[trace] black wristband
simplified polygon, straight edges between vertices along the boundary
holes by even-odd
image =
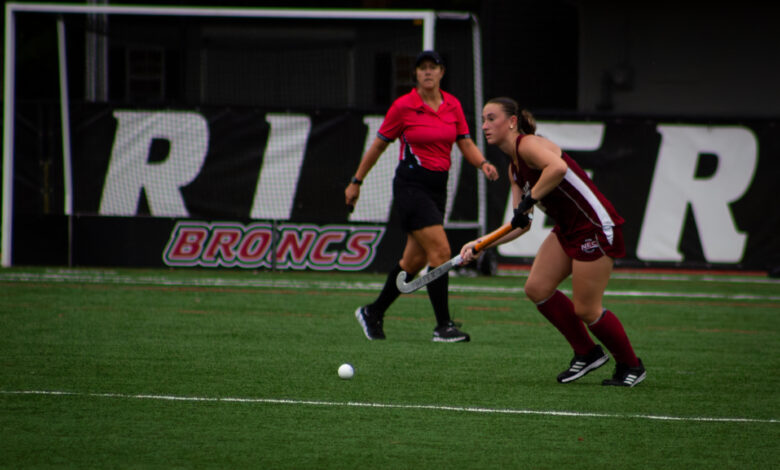
[[[362,185],[363,181],[359,179],[358,178],[353,176],[350,182],[352,184]]]
[[[478,169],[480,169],[481,170],[484,165],[490,162],[487,161],[489,160],[484,159],[486,160],[484,160],[479,164]]]
[[[536,204],[539,201],[531,196],[531,191],[529,190],[522,198],[520,203],[517,208],[520,212],[524,213]]]
[[[524,229],[529,225],[532,218],[532,214],[526,214],[538,201],[532,197],[529,190],[522,198],[521,202],[518,205],[513,212],[513,217],[511,223],[513,228],[519,228]]]

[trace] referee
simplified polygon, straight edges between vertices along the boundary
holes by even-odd
[[[345,191],[346,205],[353,205],[358,201],[362,182],[391,142],[399,138],[401,145],[398,165],[393,182],[393,207],[402,228],[407,234],[407,240],[401,260],[388,274],[384,287],[374,302],[358,308],[355,314],[368,340],[385,339],[383,320],[385,312],[400,294],[396,286],[396,278],[401,271],[407,272],[407,282],[427,265],[434,269],[451,258],[451,250],[443,225],[447,193],[447,181],[451,164],[450,156],[453,143],[457,144],[464,158],[475,167],[480,169],[490,181],[499,178],[496,168],[486,160],[471,138],[463,110],[459,100],[439,87],[446,69],[438,52],[428,50],[419,54],[415,63],[416,87],[394,101],[387,113],[374,141],[364,155],[354,176]],[[469,335],[459,330],[451,320],[448,303],[448,276],[443,276],[426,286],[436,319],[432,340],[438,342],[469,342]]]

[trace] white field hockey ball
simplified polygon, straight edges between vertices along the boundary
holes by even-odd
[[[347,363],[343,363],[338,369],[338,374],[340,378],[345,379],[350,379],[352,378],[354,374],[354,370],[353,366]]]

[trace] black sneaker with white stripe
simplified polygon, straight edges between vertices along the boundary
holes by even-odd
[[[363,330],[366,337],[370,340],[382,340],[386,338],[383,329],[383,318],[370,314],[366,306],[361,306],[355,311],[355,315]]]
[[[450,321],[447,325],[435,328],[434,331],[432,341],[437,342],[466,342],[470,341],[470,336],[466,333],[459,330],[454,322]]]
[[[619,363],[616,366],[615,373],[611,379],[607,379],[602,382],[602,385],[613,386],[618,386],[633,387],[643,381],[646,377],[646,371],[640,358],[639,361],[639,365],[634,367],[629,367],[628,365]]]
[[[609,356],[605,353],[600,345],[596,345],[585,355],[579,355],[575,354],[568,369],[564,371],[557,376],[558,383],[567,383],[579,379],[591,371],[600,367],[609,360]]]

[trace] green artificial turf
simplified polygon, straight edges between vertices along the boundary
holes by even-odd
[[[385,317],[386,341],[367,341],[354,318],[354,309],[373,300],[385,278],[381,275],[180,270],[74,270],[14,268],[0,271],[0,468],[271,468],[275,469],[424,468],[646,469],[651,468],[776,468],[780,451],[780,283],[761,278],[725,276],[614,276],[604,304],[618,315],[649,373],[645,381],[633,389],[603,387],[600,382],[611,375],[614,362],[569,385],[558,384],[554,377],[567,366],[572,353],[563,339],[522,295],[523,275],[451,279],[450,308],[472,338],[471,343],[443,344],[430,342],[434,319],[425,290],[399,298]],[[344,361],[353,364],[357,373],[352,380],[339,380],[336,370]]]

